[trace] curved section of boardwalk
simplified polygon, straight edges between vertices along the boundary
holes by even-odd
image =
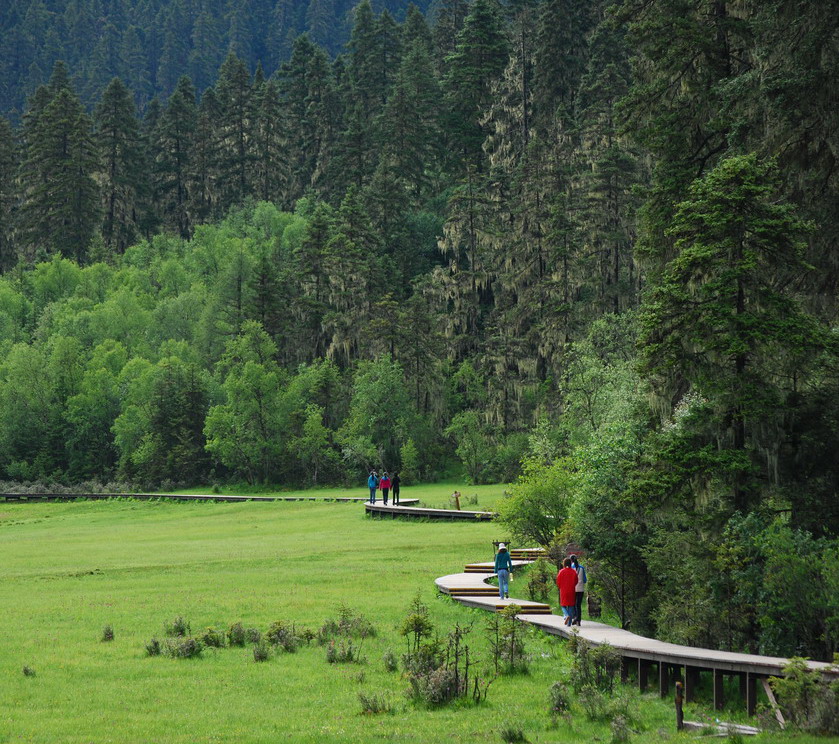
[[[418,517],[432,519],[449,520],[492,521],[497,515],[493,512],[439,509],[411,506],[408,499],[402,499],[400,505],[378,503],[374,504],[367,502],[365,506],[366,512],[373,517]],[[416,498],[412,503],[419,503]]]
[[[682,646],[645,637],[602,623],[586,620],[581,626],[572,628],[564,625],[564,618],[553,613],[548,605],[528,600],[499,599],[497,588],[486,583],[486,579],[495,575],[493,562],[467,564],[463,572],[440,577],[434,581],[439,591],[449,595],[464,605],[496,612],[511,604],[521,605],[522,611],[517,617],[551,634],[568,637],[575,633],[594,646],[608,643],[622,655],[622,677],[625,682],[633,672],[640,690],[646,689],[654,667],[662,697],[670,694],[677,678],[683,680],[688,701],[695,699],[701,673],[711,673],[714,707],[723,708],[723,676],[739,676],[740,690],[750,715],[756,711],[757,683],[771,676],[780,676],[789,659]],[[510,550],[514,568],[527,565],[541,553],[538,549],[527,551]],[[837,668],[827,663],[809,661],[808,666],[836,679]],[[519,589],[514,582],[510,586],[512,592]]]

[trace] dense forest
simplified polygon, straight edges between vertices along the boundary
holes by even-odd
[[[548,545],[574,541],[587,552],[603,599],[631,628],[680,642],[828,658],[839,646],[839,349],[837,343],[839,92],[839,0],[804,5],[790,0],[659,0],[510,2],[442,0],[426,18],[419,8],[290,4],[76,0],[59,13],[50,2],[19,3],[3,14],[3,96],[8,119],[0,121],[0,466],[6,479],[77,481],[118,478],[145,485],[235,480],[256,483],[361,483],[367,466],[400,467],[408,478],[431,478],[459,463],[470,481],[516,479],[501,516],[519,538]],[[331,19],[328,39],[317,29],[315,8]],[[195,39],[208,18],[213,20],[212,44]],[[138,64],[123,51],[133,28]]]
[[[189,75],[199,93],[214,83],[220,65],[230,50],[254,70],[259,63],[270,76],[290,55],[294,40],[304,32],[333,55],[340,52],[352,29],[354,2],[341,0],[16,0],[0,5],[0,111],[17,118],[24,109],[26,98],[49,79],[54,62],[62,59],[73,72],[73,83],[84,104],[92,107],[112,79],[119,76],[132,91],[141,112],[155,96],[169,97],[182,75]],[[400,22],[404,20],[408,4],[402,0],[377,1],[372,5],[377,13],[386,10]],[[435,15],[437,3],[418,0],[419,10]]]

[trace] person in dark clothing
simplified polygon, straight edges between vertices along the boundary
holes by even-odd
[[[575,615],[571,625],[581,626],[582,609],[582,605],[587,577],[585,567],[581,565],[576,555],[570,555],[571,567],[576,571],[578,579],[575,592],[576,596]]]
[[[391,479],[391,488],[393,500],[393,505],[399,505],[400,501],[400,478],[398,472],[394,472],[394,473]]]
[[[571,559],[565,558],[563,562],[563,567],[558,573],[556,581],[560,596],[560,603],[565,620],[564,625],[571,625],[574,619],[576,602],[576,595],[577,573],[571,566]]]

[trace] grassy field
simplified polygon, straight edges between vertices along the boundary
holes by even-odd
[[[397,629],[413,597],[420,593],[442,634],[459,622],[475,622],[472,647],[480,649],[486,614],[460,606],[434,592],[433,578],[459,569],[465,561],[490,560],[498,527],[485,523],[439,523],[367,519],[358,504],[296,502],[227,504],[113,501],[0,505],[0,742],[495,742],[505,726],[522,729],[530,742],[609,741],[609,724],[588,722],[579,710],[553,728],[546,712],[549,684],[568,675],[568,657],[563,643],[532,631],[526,645],[533,658],[529,674],[500,678],[492,685],[486,703],[430,710],[408,703],[404,678],[385,669],[381,658],[388,649],[400,655],[405,647]],[[317,644],[257,665],[249,648],[210,649],[199,659],[146,658],[143,645],[153,636],[161,637],[162,624],[182,614],[195,630],[239,622],[264,629],[278,618],[316,630],[343,603],[362,612],[377,626],[378,636],[365,642],[366,664],[329,665]],[[633,699],[640,716],[633,741],[682,740],[673,733],[671,705],[651,693]],[[378,716],[361,715],[358,692],[385,694],[394,712]],[[100,639],[104,625],[113,625],[115,641],[104,644]],[[23,676],[24,665],[33,668],[36,676]]]

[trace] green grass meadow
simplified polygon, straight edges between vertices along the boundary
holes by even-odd
[[[568,658],[564,643],[531,630],[526,648],[533,657],[529,674],[498,678],[482,706],[458,705],[432,710],[410,704],[404,693],[408,683],[399,674],[384,670],[384,651],[404,652],[398,626],[415,594],[421,594],[441,634],[459,623],[475,622],[473,648],[480,652],[486,613],[463,607],[436,593],[433,578],[460,570],[464,562],[490,559],[499,528],[491,523],[446,523],[366,518],[361,505],[319,502],[183,503],[118,501],[0,505],[0,742],[422,742],[500,742],[504,726],[520,727],[531,742],[610,741],[608,723],[589,723],[578,710],[554,728],[546,711],[549,684],[568,675]],[[235,621],[264,630],[278,618],[315,630],[343,603],[363,613],[376,625],[379,635],[364,642],[365,664],[330,665],[317,644],[255,664],[250,648],[207,649],[201,659],[146,658],[143,645],[153,636],[162,638],[162,624],[182,614],[197,632],[209,626],[225,628]],[[676,740],[671,704],[650,693],[635,700],[642,717],[634,741]],[[361,714],[358,692],[386,694],[394,712],[375,716]],[[104,644],[100,635],[105,624],[113,625],[115,641]],[[36,676],[24,676],[23,666],[34,668]],[[443,499],[448,485],[437,486]]]

